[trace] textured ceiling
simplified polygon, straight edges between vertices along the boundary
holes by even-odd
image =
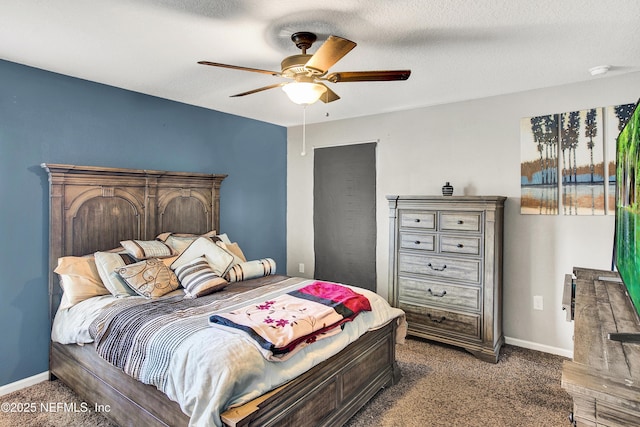
[[[320,40],[309,50],[312,54],[330,33],[358,42],[358,46],[329,71],[350,71],[411,68],[412,74],[408,81],[328,84],[342,99],[328,104],[319,102],[306,108],[307,124],[439,104],[571,83],[593,79],[587,69],[604,64],[612,66],[609,75],[640,71],[640,0],[325,0],[318,2],[245,0],[0,0],[0,59],[160,97],[287,126],[301,124],[303,108],[290,102],[282,90],[274,89],[239,98],[228,96],[286,80],[268,75],[198,65],[196,61],[203,60],[278,71],[283,58],[300,52],[289,39],[294,31],[316,31]]]

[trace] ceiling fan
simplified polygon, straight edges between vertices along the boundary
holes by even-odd
[[[280,72],[199,60],[199,64],[240,70],[272,75],[278,77],[282,77],[294,80],[293,82],[281,82],[234,95],[231,97],[239,97],[275,88],[282,87],[292,101],[299,104],[308,105],[320,100],[326,103],[338,100],[339,96],[323,83],[326,82],[336,83],[349,82],[408,80],[412,70],[351,71],[347,72],[334,72],[327,74],[329,69],[356,46],[355,42],[333,35],[328,38],[313,55],[307,54],[307,50],[317,40],[317,36],[310,32],[295,32],[290,38],[303,53],[284,58],[281,64]]]

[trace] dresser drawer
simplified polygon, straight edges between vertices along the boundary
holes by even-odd
[[[406,228],[408,227],[413,228],[417,228],[427,230],[435,230],[436,226],[436,212],[420,211],[401,211],[399,215],[400,217],[400,228]]]
[[[465,314],[418,305],[404,303],[400,302],[399,308],[405,311],[409,329],[409,333],[413,330],[420,332],[426,329],[435,329],[443,332],[453,332],[475,338],[480,338],[480,319],[479,315]]]
[[[400,272],[405,273],[421,274],[426,276],[447,279],[453,279],[478,284],[481,282],[481,260],[452,258],[401,252],[398,256],[398,266]]]
[[[462,254],[469,255],[480,255],[481,245],[481,241],[480,237],[467,237],[451,235],[440,235],[440,252],[443,253]]]
[[[441,212],[439,221],[440,225],[439,230],[444,231],[459,231],[480,232],[482,220],[480,212]]]
[[[416,249],[428,251],[435,251],[436,247],[436,235],[432,234],[420,234],[416,233],[402,232],[400,235],[400,247],[407,249]]]
[[[398,280],[399,285],[398,298],[401,304],[402,302],[430,305],[437,305],[447,308],[479,311],[481,307],[481,291],[479,287],[475,286],[462,286],[438,283],[400,276]]]

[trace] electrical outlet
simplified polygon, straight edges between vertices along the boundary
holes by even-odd
[[[536,310],[543,310],[543,297],[541,296],[534,296],[533,299],[533,309]]]
[[[304,273],[305,269],[305,267],[304,263],[299,263],[299,273]]]

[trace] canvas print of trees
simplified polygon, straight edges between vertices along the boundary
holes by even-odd
[[[598,108],[525,118],[521,119],[521,214],[566,215],[600,215],[614,213],[615,171],[615,146],[617,136],[629,117],[635,104],[623,104],[605,108]]]
[[[604,157],[602,107],[593,109],[563,113],[561,117],[560,144],[562,182],[562,210],[564,215],[575,215],[579,214],[590,215],[605,214],[605,171]]]
[[[558,213],[558,158],[559,114],[548,115],[521,119],[521,213],[528,214],[547,214],[554,215]]]

